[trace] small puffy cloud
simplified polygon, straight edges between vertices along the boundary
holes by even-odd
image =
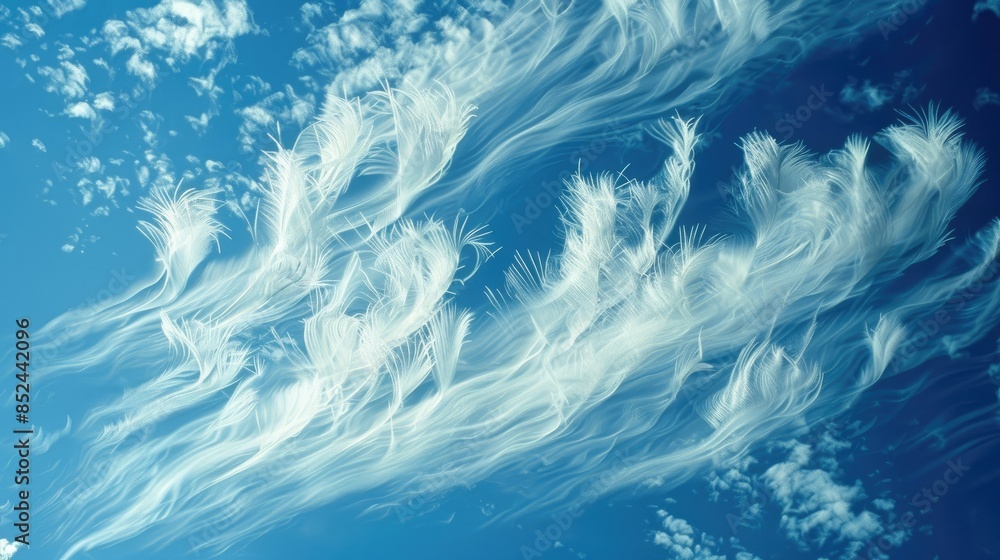
[[[93,198],[94,193],[93,190],[93,182],[88,179],[82,179],[77,185],[82,205],[85,206],[89,205]]]
[[[93,102],[93,107],[98,110],[107,111],[112,111],[115,107],[115,102],[114,98],[110,92],[104,92],[95,96]]]
[[[32,447],[31,451],[34,453],[42,454],[48,451],[51,447],[54,444],[68,434],[72,427],[72,419],[67,415],[64,427],[60,430],[51,433],[42,427],[38,427],[32,443]],[[1,554],[0,558],[3,558]]]
[[[781,515],[778,521],[782,533],[801,549],[827,553],[826,558],[852,558],[869,547],[873,539],[883,539],[893,547],[898,547],[910,538],[909,529],[897,526],[896,502],[885,496],[868,501],[860,480],[848,485],[838,480],[843,470],[837,457],[841,455],[851,456],[860,425],[855,423],[845,426],[830,422],[810,432],[802,441],[779,442],[768,446],[768,455],[774,455],[774,460],[760,461],[748,457],[733,461],[707,478],[711,486],[710,499],[738,506],[725,519],[734,532],[740,527],[758,527],[773,520],[771,513],[777,508]],[[762,463],[770,465],[761,472],[756,466]]]
[[[9,136],[5,133],[1,131],[0,132],[0,149],[5,148],[7,144],[8,144],[10,140]]]
[[[872,501],[872,506],[880,510],[885,511],[892,511],[895,507],[895,503],[893,500],[885,498],[878,498]]]
[[[114,55],[124,50],[140,51],[144,48],[139,40],[129,35],[129,28],[124,22],[117,20],[110,20],[104,23],[102,30],[102,36],[108,43],[112,54]]]
[[[83,253],[85,248],[88,243],[96,243],[100,238],[95,235],[84,236],[83,231],[81,227],[75,227],[75,233],[67,236],[68,242],[62,246],[62,250],[68,253],[78,249]]]
[[[72,48],[67,45],[63,43],[57,43],[58,54],[57,55],[57,59],[61,61],[71,59],[75,57],[75,53]]]
[[[64,112],[64,114],[72,118],[83,118],[93,120],[97,117],[96,113],[89,103],[80,101],[69,105]]]
[[[36,23],[31,23],[25,24],[25,31],[33,35],[37,38],[43,37],[45,35],[45,31]]]
[[[710,537],[703,533],[698,538],[694,529],[686,520],[675,517],[660,509],[658,513],[662,520],[662,530],[655,531],[653,535],[653,542],[670,552],[673,558],[688,560],[727,560],[724,555],[716,555],[713,551],[716,542]]]
[[[98,158],[93,156],[81,157],[77,165],[77,167],[87,174],[95,174],[100,172],[103,170],[103,166]]]
[[[6,33],[0,40],[0,44],[1,44],[9,49],[13,50],[18,47],[23,45],[23,42],[15,35],[11,33]]]
[[[972,18],[975,22],[981,13],[986,12],[993,13],[995,16],[1000,17],[1000,0],[980,0],[974,5]]]
[[[218,66],[211,71],[206,77],[193,77],[189,78],[189,83],[199,97],[205,96],[213,100],[217,99],[224,91],[222,88],[215,84],[216,77],[222,66]]]
[[[823,470],[806,468],[812,456],[809,445],[793,442],[790,446],[789,460],[771,466],[762,477],[772,492],[774,499],[783,509],[781,524],[788,538],[803,544],[813,541],[823,544],[830,541],[863,543],[882,532],[882,525],[878,516],[868,511],[855,512],[854,503],[865,497],[860,482],[850,486],[837,483],[831,474]]]
[[[876,111],[897,100],[904,104],[910,104],[922,93],[924,88],[913,85],[909,80],[912,72],[907,70],[896,73],[891,84],[875,84],[866,79],[860,86],[854,78],[844,86],[839,95],[841,103],[852,107],[859,112],[871,112]]]
[[[56,17],[60,17],[67,13],[83,8],[86,4],[86,0],[47,0],[52,10]]]
[[[312,20],[322,15],[322,6],[317,3],[310,3],[308,2],[303,4],[300,8],[301,19],[302,23],[311,28],[314,28]]]
[[[151,188],[172,188],[176,183],[176,178],[173,171],[173,164],[170,158],[166,154],[160,153],[152,149],[144,150],[142,160],[136,160],[136,172],[138,180],[141,186]]]
[[[344,11],[338,20],[319,28],[312,27],[312,18],[316,8],[303,8],[302,19],[309,30],[306,46],[293,52],[293,62],[301,71],[311,67],[331,79],[330,91],[351,96],[377,88],[386,81],[395,81],[411,75],[419,82],[436,65],[453,61],[474,43],[482,40],[493,32],[495,21],[500,19],[507,9],[503,3],[490,1],[478,2],[462,6],[440,5],[434,16],[418,11],[416,3],[389,3],[378,0],[365,0],[358,8]]]
[[[147,47],[166,51],[173,57],[185,59],[198,54],[205,59],[211,59],[217,49],[231,39],[250,33],[256,29],[246,2],[239,0],[226,0],[221,7],[211,0],[196,2],[180,0],[165,0],[153,8],[136,10],[129,13],[129,21]]]
[[[237,112],[243,119],[239,131],[239,139],[243,150],[249,153],[269,147],[267,135],[276,133],[278,124],[295,124],[302,129],[315,114],[316,106],[315,96],[310,93],[298,96],[290,85],[283,90],[270,94],[253,105],[241,109]]]
[[[163,116],[148,110],[144,110],[139,113],[138,118],[138,124],[140,129],[143,133],[143,141],[150,146],[154,146],[158,145],[157,134],[163,122]]]
[[[38,69],[38,74],[48,79],[48,83],[45,90],[54,93],[59,93],[67,98],[78,98],[86,95],[89,78],[83,66],[70,60],[63,60],[58,67],[45,66]]]
[[[230,49],[235,38],[258,31],[245,0],[224,0],[220,3],[212,0],[165,0],[150,8],[140,8],[128,12],[123,20],[109,20],[103,25],[102,34],[112,53],[116,54],[124,50],[129,50],[133,53],[126,63],[128,71],[149,83],[156,77],[156,66],[150,58],[154,52],[160,55],[167,66],[174,67],[193,58],[212,60],[218,52]]]
[[[47,152],[47,149],[44,143],[40,140],[36,138],[31,141],[32,146],[42,152]]]

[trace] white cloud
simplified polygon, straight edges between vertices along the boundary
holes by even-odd
[[[207,112],[202,112],[199,117],[189,116],[185,116],[185,118],[196,132],[200,134],[204,133],[208,128],[209,122],[214,115]]]
[[[206,0],[199,3],[177,0],[166,0],[154,8],[135,10],[133,22],[141,22],[144,26],[135,25],[147,47],[165,50],[175,57],[186,58],[198,54],[207,59],[211,59],[216,49],[227,40],[252,32],[255,28],[248,7],[244,1],[227,0],[221,10],[214,2]]]
[[[239,139],[244,151],[251,152],[272,148],[268,135],[276,135],[278,125],[294,123],[302,129],[315,114],[316,100],[314,94],[297,95],[290,85],[283,90],[271,94],[250,106],[241,109],[237,112],[243,119],[239,131]]]
[[[980,0],[973,6],[973,15],[972,17],[973,21],[977,20],[979,16],[982,12],[988,12],[992,13],[998,17],[1000,17],[1000,0]]]
[[[105,92],[95,96],[93,102],[93,107],[98,110],[107,111],[112,111],[115,107],[115,102],[114,98],[110,92]]]
[[[117,54],[123,50],[131,50],[138,51],[144,49],[141,43],[137,38],[129,36],[129,28],[124,22],[117,20],[110,20],[104,23],[102,30],[102,34],[104,38],[108,43],[112,54]]]
[[[219,60],[205,77],[189,77],[189,83],[199,97],[208,97],[211,106],[197,117],[191,116],[185,116],[187,120],[198,134],[202,134],[207,130],[210,120],[219,115],[218,99],[224,90],[216,84],[216,79],[220,71],[229,63],[235,61],[235,54],[228,53]],[[233,96],[238,101],[238,94]]]
[[[109,45],[112,55],[128,49],[133,53],[126,64],[127,70],[148,82],[156,76],[156,66],[149,58],[153,52],[160,54],[167,66],[174,67],[195,57],[205,60],[212,60],[218,51],[231,49],[234,38],[259,31],[245,0],[225,0],[220,4],[211,0],[165,0],[151,8],[142,8],[127,12],[125,21],[108,20],[103,27],[102,34]]]
[[[895,503],[893,500],[885,498],[879,498],[872,500],[872,506],[880,510],[885,511],[891,511],[895,508]]]
[[[133,53],[126,63],[126,69],[132,74],[138,77],[148,83],[152,83],[156,76],[156,68],[154,64],[145,59],[138,53]]]
[[[314,26],[312,20],[322,15],[322,6],[319,4],[306,2],[300,8],[301,22],[313,30]]]
[[[0,40],[0,44],[12,50],[16,49],[19,46],[23,45],[23,42],[15,35],[11,33],[6,33]]]
[[[112,176],[96,180],[95,186],[98,191],[105,195],[106,198],[113,201],[116,193],[126,196],[129,194],[128,189],[130,182],[128,179],[117,176]]]
[[[37,38],[43,37],[45,34],[44,30],[36,23],[31,23],[25,24],[25,30],[33,35]]]
[[[657,514],[662,518],[663,531],[655,531],[653,537],[654,544],[662,547],[671,553],[673,558],[681,560],[727,560],[724,555],[716,555],[713,551],[716,545],[715,541],[705,533],[701,533],[700,539],[696,537],[695,530],[686,520],[675,517],[660,509]]]
[[[331,79],[330,91],[351,96],[379,88],[384,81],[395,81],[413,71],[423,74],[438,63],[452,61],[478,41],[492,33],[493,22],[508,9],[500,2],[480,2],[461,7],[444,7],[444,13],[435,14],[436,20],[416,10],[414,3],[366,0],[356,9],[345,11],[337,21],[318,29],[313,28],[307,37],[308,46],[297,50],[293,55],[293,63],[301,70],[311,67]],[[303,11],[303,21],[313,12],[311,8]]]
[[[102,58],[97,58],[93,60],[93,64],[98,67],[103,68],[107,72],[108,76],[112,78],[115,76],[115,72],[113,68],[109,65],[107,61]]]
[[[136,175],[137,173],[137,179],[140,185],[144,187],[147,185],[150,179],[150,169],[145,166],[137,166]]]
[[[87,174],[93,174],[101,172],[103,170],[103,166],[98,158],[93,156],[87,156],[82,158],[81,158],[77,165],[77,167]]]
[[[892,99],[893,95],[891,90],[884,86],[874,85],[869,81],[866,80],[859,88],[851,84],[845,85],[840,94],[840,98],[843,103],[854,105],[860,105],[869,111],[873,111],[879,109]]]
[[[989,105],[1000,105],[1000,94],[992,91],[987,87],[977,89],[976,96],[972,104],[977,111]]]
[[[170,158],[165,154],[156,152],[155,150],[149,149],[143,152],[143,159],[135,161],[136,171],[138,181],[141,186],[151,189],[161,188],[162,189],[168,189],[173,188],[176,184],[176,179],[173,169],[173,164]]]
[[[62,94],[65,98],[76,98],[84,96],[87,91],[87,84],[89,78],[83,66],[68,60],[63,60],[58,68],[47,66],[38,69],[38,75],[48,78],[49,82],[45,89],[50,92]]]
[[[47,152],[47,149],[44,143],[40,140],[36,138],[32,140],[31,144],[37,149],[42,152]]]
[[[0,539],[0,560],[10,560],[17,551],[20,545],[19,543],[15,542],[10,542],[5,539]]]
[[[787,461],[773,465],[764,473],[763,478],[772,492],[773,498],[783,509],[781,524],[788,538],[803,544],[814,541],[822,545],[832,540],[842,542],[862,544],[883,530],[879,517],[869,511],[854,512],[854,502],[865,497],[860,482],[850,486],[838,484],[829,473],[823,470],[806,468],[813,456],[810,446],[793,441],[789,446],[789,456]]]
[[[206,77],[193,77],[189,78],[190,84],[198,96],[205,96],[214,101],[223,93],[223,89],[216,85],[215,81],[219,71],[223,68],[226,63],[236,59],[233,57],[225,57],[219,65],[212,69]]]
[[[154,147],[158,144],[157,135],[159,128],[163,122],[162,116],[149,110],[144,110],[139,113],[138,124],[140,129],[143,133],[143,141],[149,146]]]
[[[1,131],[0,132],[0,149],[5,148],[7,144],[8,144],[10,140],[9,136],[5,133]]]
[[[734,532],[741,527],[759,527],[773,519],[771,513],[776,507],[781,510],[780,527],[787,538],[798,546],[818,553],[823,546],[832,558],[850,558],[869,547],[872,539],[884,538],[896,548],[909,538],[908,529],[897,526],[894,500],[884,497],[873,499],[865,506],[866,494],[859,480],[852,485],[840,483],[837,478],[843,471],[837,456],[850,453],[860,426],[856,422],[845,426],[830,422],[814,430],[803,440],[777,443],[769,446],[769,454],[778,453],[778,461],[759,475],[750,472],[759,461],[747,456],[708,476],[711,488],[710,500],[722,503],[730,503],[738,507],[725,517]]]
[[[912,72],[908,70],[895,73],[892,84],[874,84],[867,79],[859,86],[854,79],[842,89],[839,96],[842,103],[853,106],[859,111],[870,112],[878,110],[897,99],[904,104],[911,104],[923,91],[924,87],[918,87],[909,82]]]
[[[52,433],[45,431],[43,427],[38,427],[32,443],[32,452],[36,452],[42,454],[48,451],[56,442],[69,433],[72,427],[72,419],[67,415],[65,425],[63,428]],[[3,555],[0,555],[0,559],[2,559]]]
[[[61,43],[57,43],[58,54],[57,55],[58,60],[67,60],[71,59],[75,57],[75,53],[72,48],[65,44]]]
[[[81,199],[82,206],[88,206],[93,199],[93,182],[87,179],[81,179],[77,184]]]
[[[65,14],[83,8],[86,4],[86,0],[47,0],[57,18]]]

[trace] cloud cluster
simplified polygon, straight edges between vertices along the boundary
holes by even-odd
[[[12,543],[4,539],[0,539],[0,560],[10,560],[14,555],[17,551],[19,547],[19,543]]]
[[[140,8],[127,12],[125,20],[109,20],[103,25],[102,34],[114,56],[124,51],[132,53],[125,65],[129,72],[149,83],[154,81],[157,70],[155,59],[172,68],[195,57],[204,61],[213,60],[220,52],[232,48],[232,41],[241,36],[258,32],[250,11],[244,0],[222,0],[221,4],[213,0],[165,0],[150,8]]]
[[[87,92],[88,75],[85,69],[81,64],[68,60],[62,60],[58,67],[45,66],[38,69],[38,74],[47,80],[46,92],[57,93],[68,99],[82,98]]]
[[[859,112],[871,112],[879,110],[891,102],[898,100],[904,105],[912,105],[914,101],[922,92],[924,88],[915,86],[909,82],[912,71],[902,71],[895,73],[892,84],[875,84],[868,80],[859,85],[855,82],[846,83],[840,92],[839,97],[841,102]]]
[[[815,542],[821,546],[831,540],[842,542],[864,543],[882,531],[881,520],[874,513],[864,510],[856,513],[854,503],[865,496],[859,481],[851,486],[838,484],[827,470],[808,468],[811,450],[809,446],[795,442],[790,446],[788,461],[773,465],[762,475],[777,502],[783,508],[781,524],[787,537],[803,544]]]
[[[357,7],[335,14],[333,22],[318,27],[313,23],[330,14],[332,7],[306,3],[301,10],[302,21],[307,33],[307,45],[294,51],[292,61],[301,70],[313,70],[332,80],[327,88],[334,94],[348,96],[361,95],[387,81],[395,82],[412,71],[422,72],[452,63],[461,58],[465,51],[491,35],[495,24],[509,9],[502,2],[489,0],[454,4],[446,3],[434,6],[434,11],[427,11],[428,5],[400,0],[364,0]]]

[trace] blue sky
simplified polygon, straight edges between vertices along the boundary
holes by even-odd
[[[52,0],[34,6],[0,5],[0,156],[5,196],[0,244],[6,279],[0,318],[30,317],[40,350],[33,400],[35,439],[32,547],[14,548],[11,509],[1,511],[0,559],[77,557],[368,558],[854,558],[872,548],[872,558],[987,558],[1000,553],[994,533],[999,383],[997,285],[973,242],[997,216],[1000,6],[995,2],[872,2],[869,8],[765,2],[773,18],[748,10],[728,17],[678,1],[678,13],[659,20],[641,3],[364,2],[146,1],[124,6],[78,0]],[[832,222],[862,226],[882,202],[896,214],[830,271],[792,250],[774,263],[803,262],[743,286],[786,301],[762,310],[727,292],[720,279],[767,227],[741,211],[740,168],[752,160],[753,130],[802,147],[827,179],[844,169],[837,157],[821,157],[855,135],[877,139],[865,160],[875,196]],[[905,148],[918,139],[879,132],[934,106],[956,111],[964,137],[986,156],[969,201],[949,170],[975,166],[946,154]],[[765,333],[794,365],[759,417],[737,402],[742,359]],[[641,259],[643,230],[626,210],[646,184],[667,191],[649,221],[675,216],[636,282],[617,265],[593,263],[625,246]],[[721,318],[699,326],[697,315],[641,314],[675,296],[660,282],[699,223],[707,229],[693,244],[710,260],[668,313],[698,300]],[[362,375],[349,357],[363,350],[389,382],[370,386],[373,402],[399,389],[422,351],[433,364],[384,419],[380,408],[337,396]],[[877,322],[897,320],[913,352],[906,364],[864,381]],[[916,259],[940,217],[896,189],[925,175],[940,193],[920,200],[929,208],[951,196],[944,246]],[[333,167],[368,149],[341,190],[324,191],[316,162],[332,153]],[[350,330],[318,310],[327,307],[385,345],[317,348]],[[484,236],[452,251],[428,240],[460,223]],[[807,205],[779,217],[785,239],[811,230]],[[249,295],[293,282],[260,300],[274,310],[225,318]],[[367,145],[352,152],[325,138],[350,133],[355,105]],[[605,251],[599,225],[600,193],[619,198]],[[711,366],[680,375],[690,336]],[[277,187],[280,167],[309,169],[305,187]],[[139,224],[160,219],[164,233],[166,252],[157,253]],[[240,430],[212,429],[252,393]],[[217,207],[213,218],[176,201],[188,189]],[[463,349],[446,375],[437,340],[453,340]],[[148,210],[150,199],[177,202],[178,222]],[[74,507],[65,494],[82,483],[95,507]],[[877,269],[905,263],[868,282],[838,271]],[[108,433],[139,418],[143,426],[121,443]],[[689,155],[675,138],[700,118]],[[518,293],[516,267],[539,275]],[[265,456],[228,471],[251,446]],[[593,273],[595,296],[572,282]],[[1,502],[14,499],[15,487],[5,473]],[[226,378],[226,366],[245,350],[249,357]],[[663,179],[664,161],[688,171]],[[809,186],[811,180],[788,171],[782,180]],[[339,309],[336,285],[355,292]],[[435,293],[439,271],[447,270],[446,292]],[[469,311],[467,331],[449,310]],[[311,213],[289,203],[301,191]],[[582,187],[562,183],[579,170]],[[601,172],[615,187],[600,192]]]

